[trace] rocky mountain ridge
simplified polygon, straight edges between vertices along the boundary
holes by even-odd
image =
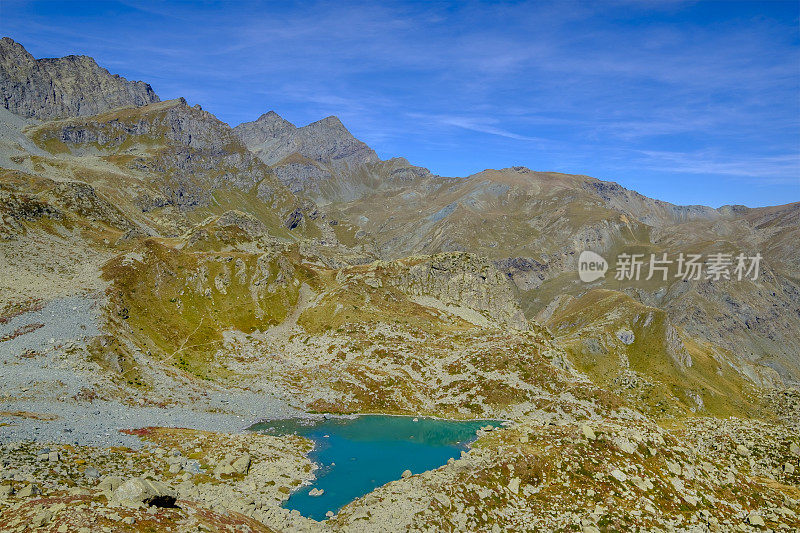
[[[270,111],[264,114],[255,121],[243,123],[235,127],[234,131],[259,158],[273,168],[279,180],[294,193],[311,199],[320,204],[358,198],[376,189],[398,182],[432,176],[427,169],[410,165],[405,159],[397,158],[382,162],[373,150],[353,136],[336,116],[331,116],[299,128]]]
[[[615,184],[584,176],[537,172],[521,167],[489,170],[461,179],[426,178],[388,188],[377,188],[352,201],[332,204],[329,209],[374,240],[375,246],[386,259],[409,254],[459,250],[471,251],[490,258],[515,282],[528,317],[545,319],[559,299],[578,297],[597,286],[622,292],[646,305],[667,309],[674,323],[702,342],[709,342],[736,360],[767,365],[789,382],[800,380],[799,316],[793,310],[800,306],[797,267],[800,257],[791,239],[797,239],[800,202],[767,208],[676,206],[648,198]],[[760,280],[688,280],[676,278],[675,262],[681,253],[708,257],[715,253],[763,255]],[[609,260],[611,270],[599,281],[588,286],[577,279],[578,258],[583,250],[592,250]],[[641,282],[620,282],[615,279],[615,258],[623,253],[640,254],[645,264]],[[660,258],[665,252],[673,263],[668,279],[660,284],[644,280],[651,253]]]
[[[362,142],[353,137],[337,117],[330,116],[299,128],[282,118],[275,111],[270,111],[253,122],[242,123],[234,128],[234,132],[243,140],[250,150],[257,154],[266,163],[272,166],[295,153],[317,162],[340,163],[353,167],[378,161],[378,157],[372,149]]]
[[[129,81],[98,66],[94,59],[86,56],[69,56],[62,58],[35,59],[19,44],[6,36],[0,39],[0,99],[2,106],[19,115],[40,120],[92,115],[123,106],[140,106],[160,101],[150,85],[140,81]]]

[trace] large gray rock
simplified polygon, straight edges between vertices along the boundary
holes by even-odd
[[[233,469],[236,473],[243,474],[247,474],[250,467],[251,461],[251,457],[249,453],[245,452],[244,454],[234,461],[231,465]]]
[[[0,104],[14,113],[26,117],[44,120],[97,114],[112,109],[127,106],[140,106],[160,101],[151,86],[141,81],[130,81],[117,75],[111,75],[107,70],[102,68],[90,57],[72,55],[60,58],[35,59],[22,45],[5,36],[0,41]]]
[[[6,485],[0,485],[0,500],[3,500],[10,496],[14,493],[13,486],[9,484],[4,484]]]
[[[143,478],[133,478],[125,481],[114,490],[109,501],[113,505],[121,505],[131,507],[149,506],[164,507],[174,507],[177,496],[177,493],[170,487],[160,482],[154,480]]]
[[[126,480],[121,476],[111,475],[103,478],[97,486],[97,489],[101,491],[111,493],[122,484]]]

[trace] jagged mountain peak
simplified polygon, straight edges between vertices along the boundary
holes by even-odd
[[[296,129],[295,125],[281,117],[281,116],[273,110],[263,114],[254,121],[242,123],[235,127],[234,131],[245,144],[251,148],[269,143],[289,134]]]
[[[4,37],[0,42],[0,104],[17,115],[43,120],[93,115],[116,108],[128,106],[140,106],[160,101],[158,97],[149,84],[139,81],[130,81],[118,75],[113,75],[96,63],[91,57],[72,55],[60,58],[35,59],[23,46],[10,38]]]
[[[271,110],[261,115],[258,119],[252,123],[262,125],[260,126],[274,124],[289,125],[293,127],[297,127],[295,125],[282,117],[278,113],[273,110]]]
[[[376,153],[368,146],[354,137],[337,116],[329,116],[299,128],[284,119],[273,110],[260,116],[257,120],[240,124],[234,130],[250,149],[269,165],[276,165],[294,153],[320,163],[343,163],[352,167],[380,161]]]
[[[17,56],[30,61],[34,61],[35,59],[21,44],[8,37],[3,37],[0,40],[0,52],[3,58]]]
[[[335,115],[331,115],[317,121],[311,123],[306,126],[308,128],[327,128],[344,130],[350,133],[339,118]]]
[[[4,63],[23,65],[29,65],[55,63],[61,62],[68,63],[82,63],[92,67],[100,68],[96,61],[90,56],[78,54],[71,54],[58,58],[41,58],[37,59],[25,49],[23,45],[16,41],[8,37],[3,37],[0,41],[0,57]],[[120,75],[111,75],[119,79]]]

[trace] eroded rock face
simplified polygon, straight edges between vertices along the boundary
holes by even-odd
[[[15,240],[25,233],[25,229],[23,223],[45,218],[56,220],[62,220],[65,216],[60,210],[32,195],[9,192],[0,190],[0,240]]]
[[[3,106],[16,114],[41,120],[90,115],[125,106],[140,106],[160,101],[149,84],[139,81],[130,81],[117,75],[113,75],[101,67],[90,57],[73,55],[61,58],[36,59],[19,44],[7,37],[0,39],[0,100]]]
[[[86,183],[74,181],[56,183],[49,195],[53,203],[84,217],[94,221],[103,222],[115,228],[127,231],[133,230],[134,226],[118,209],[105,199],[97,195],[95,189]]]
[[[239,211],[226,211],[217,221],[217,226],[224,227],[233,226],[239,228],[244,231],[249,235],[255,237],[266,233],[267,229],[263,223],[250,214]]]
[[[315,165],[309,164],[292,163],[284,165],[275,168],[277,178],[294,193],[307,192],[305,191],[319,192],[320,183],[331,179],[331,174]]]
[[[469,253],[452,252],[439,254],[419,262],[389,278],[390,282],[406,293],[421,296],[432,296],[447,304],[459,305],[485,313],[496,321],[519,330],[528,330],[530,326],[518,304],[510,284],[504,275],[489,261]]]
[[[260,183],[272,184],[269,194],[260,195],[263,202],[273,203],[278,187],[266,166],[248,151],[227,125],[209,113],[188,105],[183,98],[145,106],[139,109],[115,111],[84,119],[78,118],[43,124],[31,132],[34,140],[42,146],[56,146],[75,155],[85,155],[99,151],[106,154],[122,155],[131,159],[126,165],[129,170],[148,173],[161,196],[156,199],[142,200],[142,211],[166,205],[173,205],[183,210],[209,204],[213,190],[229,186],[246,191]]]

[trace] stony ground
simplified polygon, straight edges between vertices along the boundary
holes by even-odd
[[[130,432],[134,437],[142,439],[146,445],[136,450],[125,447],[104,448],[64,445],[44,445],[27,441],[9,443],[2,446],[2,486],[4,529],[23,531],[30,525],[56,531],[74,531],[83,526],[93,531],[100,530],[238,530],[269,531],[264,522],[275,522],[288,513],[277,506],[291,491],[309,478],[314,467],[304,456],[311,444],[299,438],[277,438],[252,434],[235,435],[189,430],[149,428]]]
[[[800,527],[800,404],[796,391],[770,392],[764,399],[780,417],[767,421],[702,417],[654,422],[582,380],[542,332],[507,333],[489,328],[458,328],[447,334],[432,335],[423,328],[352,325],[310,336],[298,324],[299,312],[281,326],[257,335],[227,334],[218,358],[233,377],[222,383],[203,382],[163,365],[144,365],[149,388],[129,386],[92,354],[97,342],[112,342],[101,331],[100,297],[74,296],[46,301],[33,300],[6,310],[0,328],[0,359],[4,368],[0,400],[0,508],[4,530],[95,531],[399,531],[403,530],[436,531],[793,531]],[[306,457],[313,444],[297,436],[273,437],[243,431],[259,417],[312,416],[289,404],[322,410],[424,413],[448,412],[453,416],[500,415],[512,421],[508,427],[481,434],[470,451],[436,470],[398,479],[345,506],[330,519],[319,523],[280,507],[294,489],[313,480],[316,466]],[[381,395],[388,383],[396,385],[394,397]],[[455,346],[471,347],[455,354]]]
[[[6,443],[0,447],[0,506],[5,530],[22,531],[33,525],[52,531],[74,531],[79,525],[93,530],[136,531],[158,530],[317,531],[543,531],[795,531],[800,525],[800,436],[784,425],[737,420],[699,419],[671,429],[630,417],[589,420],[575,424],[534,416],[490,432],[481,431],[473,449],[438,469],[394,481],[349,504],[327,522],[316,522],[279,507],[292,490],[313,479],[315,467],[306,456],[313,444],[303,438],[148,427],[126,432],[143,443],[140,448],[55,445],[26,441]]]
[[[100,308],[103,302],[99,297],[76,296],[55,299],[46,303],[36,300],[7,313],[0,323],[0,362],[4,371],[0,375],[0,442],[23,439],[83,445],[116,445],[137,446],[139,441],[119,431],[153,425],[196,428],[219,431],[241,431],[258,418],[280,418],[305,415],[268,391],[257,393],[244,390],[216,388],[208,383],[202,384],[175,373],[152,368],[148,376],[155,380],[155,389],[142,392],[121,386],[93,356],[89,348],[100,336]]]

